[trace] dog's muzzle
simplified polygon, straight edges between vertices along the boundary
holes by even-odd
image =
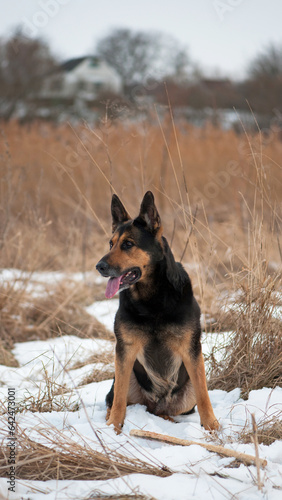
[[[102,259],[101,259],[96,266],[97,271],[104,277],[108,277],[113,275],[110,272],[110,267],[108,263]]]

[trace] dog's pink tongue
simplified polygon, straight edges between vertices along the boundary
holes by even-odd
[[[122,276],[121,276],[117,278],[110,278],[108,281],[105,294],[106,298],[111,298],[117,293],[119,289],[120,283]]]

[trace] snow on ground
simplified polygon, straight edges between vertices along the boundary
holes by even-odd
[[[111,342],[99,339],[82,339],[75,336],[64,337],[16,344],[13,352],[19,363],[19,368],[0,366],[0,394],[2,402],[7,401],[8,387],[15,387],[17,405],[31,397],[38,398],[48,381],[63,386],[69,390],[65,395],[68,407],[72,404],[76,405],[77,411],[62,410],[44,413],[25,411],[17,414],[17,423],[33,439],[48,445],[43,437],[59,431],[65,436],[81,444],[85,442],[95,450],[102,451],[101,440],[109,450],[117,450],[128,456],[134,456],[152,464],[158,463],[169,467],[174,473],[166,479],[149,475],[135,474],[105,481],[40,481],[17,480],[15,493],[8,495],[7,478],[0,478],[0,498],[31,500],[55,500],[83,499],[95,494],[111,495],[139,493],[160,500],[187,500],[191,499],[220,500],[232,499],[247,500],[257,499],[280,500],[282,495],[282,439],[268,446],[259,444],[259,455],[268,461],[267,467],[260,471],[264,489],[259,493],[256,483],[256,467],[241,464],[237,469],[230,466],[232,459],[224,458],[195,445],[187,447],[176,446],[134,438],[129,435],[131,429],[142,429],[200,442],[210,442],[210,435],[201,426],[198,412],[188,416],[177,417],[175,422],[164,420],[147,412],[143,405],[128,406],[123,431],[118,437],[112,428],[107,426],[105,420],[106,412],[105,397],[111,386],[111,380],[80,386],[81,381],[94,367],[99,368],[99,364],[90,364],[76,369],[76,363],[87,359],[93,354],[112,351],[114,347]],[[217,443],[238,451],[254,455],[254,445],[240,443],[238,437],[242,429],[251,429],[251,414],[254,413],[257,423],[274,416],[281,417],[282,405],[282,388],[271,389],[266,388],[251,392],[247,401],[241,400],[239,388],[229,392],[218,390],[209,391],[214,411],[221,425]],[[118,305],[118,300],[96,302],[87,308],[87,312],[112,329],[114,315]],[[206,355],[222,334],[203,336],[203,348]],[[39,283],[52,278],[40,275],[35,282]],[[3,416],[0,425],[6,424]]]
[[[80,273],[82,272],[68,273],[59,271],[49,272],[28,272],[14,268],[10,269],[0,269],[0,283],[13,284],[14,290],[25,290],[25,293],[35,298],[46,294],[46,288],[49,284],[52,288],[64,280],[81,283],[82,280],[94,282],[99,285],[102,281],[102,277],[92,272]]]
[[[113,326],[115,315],[118,308],[119,299],[112,299],[111,301],[107,300],[96,302],[86,308],[87,312],[97,318],[101,323],[105,325],[108,330],[113,331]]]

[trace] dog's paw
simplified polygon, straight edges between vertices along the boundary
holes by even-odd
[[[113,425],[116,433],[119,434],[121,433],[122,428],[124,421],[125,416],[125,412],[123,413],[115,411],[114,408],[108,410],[107,413],[107,418],[106,416],[107,421],[107,425]]]
[[[171,422],[175,423],[175,421],[171,416],[163,414],[157,416],[159,416],[159,417],[165,420],[167,420]]]
[[[206,430],[211,431],[216,431],[220,429],[220,425],[217,419],[213,416],[212,418],[205,419],[205,420],[202,424]]]
[[[120,434],[122,430],[123,422],[121,423],[118,421],[110,417],[107,421],[107,424],[108,426],[113,425],[115,430],[116,434]]]

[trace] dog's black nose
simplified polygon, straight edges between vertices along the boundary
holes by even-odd
[[[109,268],[109,266],[106,261],[100,260],[96,266],[96,268],[100,273],[103,276],[108,276]]]

